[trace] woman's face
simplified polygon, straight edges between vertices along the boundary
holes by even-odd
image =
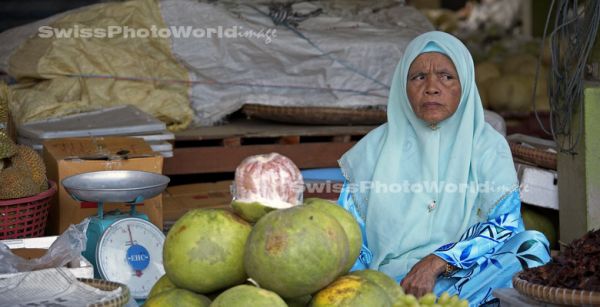
[[[446,55],[435,52],[429,52],[421,54],[414,60],[409,68],[407,86],[407,94],[413,110],[417,117],[430,124],[436,124],[450,117],[456,110],[459,104],[461,96],[461,87],[457,72],[453,63]]]

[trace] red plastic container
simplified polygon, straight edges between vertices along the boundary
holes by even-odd
[[[39,237],[44,235],[45,227],[47,222],[49,203],[52,197],[57,192],[57,187],[55,182],[49,180],[50,189],[33,196],[23,198],[4,200],[0,200],[0,240],[33,237]]]

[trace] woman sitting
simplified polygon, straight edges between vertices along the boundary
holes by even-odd
[[[466,47],[457,38],[442,32],[429,32],[419,36],[410,43],[395,71],[387,109],[388,122],[372,131],[342,157],[339,162],[346,181],[338,202],[355,216],[363,231],[363,250],[353,269],[368,268],[381,271],[397,279],[406,292],[418,297],[432,291],[438,296],[444,291],[468,300],[473,306],[495,302],[492,292],[495,288],[511,287],[513,274],[525,268],[539,266],[549,261],[549,244],[543,234],[533,231],[525,231],[520,212],[519,186],[510,150],[505,139],[484,121],[484,112],[475,81],[473,60]]]

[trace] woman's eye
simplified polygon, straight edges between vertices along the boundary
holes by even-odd
[[[424,74],[418,74],[414,75],[411,79],[412,80],[423,80],[425,78]]]
[[[441,77],[442,80],[450,80],[454,79],[454,76],[453,76],[449,74],[442,74]]]

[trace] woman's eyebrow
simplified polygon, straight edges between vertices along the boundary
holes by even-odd
[[[409,71],[407,75],[409,79],[418,76],[423,76],[428,74],[429,73],[421,70],[411,72]]]
[[[444,68],[439,68],[441,69],[436,69],[435,72],[437,74],[443,73],[452,75],[456,74],[456,73],[448,69]]]

